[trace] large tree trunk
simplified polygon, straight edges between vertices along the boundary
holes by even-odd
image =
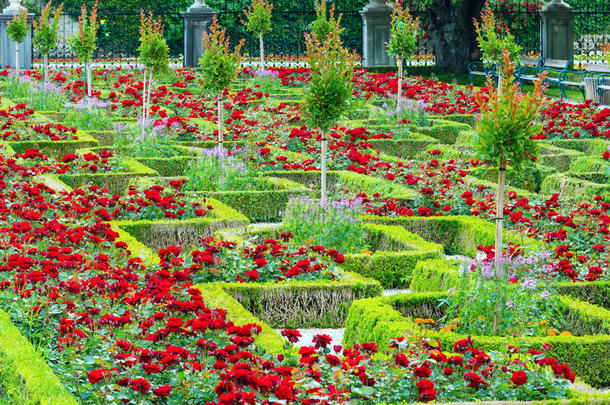
[[[476,35],[473,23],[473,18],[479,18],[485,0],[435,0],[427,7],[423,27],[428,34],[434,51],[437,66],[445,67],[448,71],[463,74],[468,73],[468,62],[479,59],[480,55],[476,41]]]

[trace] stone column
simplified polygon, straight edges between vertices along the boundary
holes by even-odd
[[[574,17],[575,13],[572,8],[562,0],[553,0],[548,3],[540,10],[541,20],[541,45],[542,57],[552,59],[570,60],[574,58]]]
[[[16,55],[15,42],[10,39],[7,33],[8,22],[9,24],[20,11],[20,1],[11,0],[9,7],[6,8],[0,16],[0,66],[4,67],[7,66],[15,67],[16,65],[15,61]],[[23,42],[20,45],[20,69],[32,69],[32,43],[31,30],[29,30],[27,35]],[[28,13],[28,23],[30,27],[35,14]]]
[[[363,58],[362,63],[364,67],[385,66],[394,66],[394,62],[391,56],[387,52],[387,42],[389,41],[391,28],[391,15],[393,11],[392,6],[386,3],[386,0],[370,0],[370,3],[360,12],[363,23]]]
[[[207,6],[203,0],[195,0],[194,4],[188,8],[186,12],[180,13],[184,20],[184,51],[183,62],[184,66],[193,67],[198,66],[199,60],[203,54],[203,40],[202,36],[204,31],[206,31],[211,24],[213,17],[216,13],[212,9]]]

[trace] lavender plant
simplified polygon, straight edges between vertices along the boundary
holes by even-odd
[[[200,158],[190,163],[184,173],[188,180],[183,187],[184,190],[199,192],[204,191],[252,190],[265,190],[266,184],[258,172],[249,167],[235,154],[230,155],[225,148],[218,147],[208,150],[204,150]]]
[[[81,100],[74,103],[69,103],[65,104],[65,113],[63,120],[66,125],[88,131],[108,131],[113,129],[113,120],[107,108],[110,103],[102,101],[96,98],[91,98],[87,101]]]
[[[363,206],[360,200],[341,199],[333,201],[320,202],[309,197],[299,197],[290,200],[282,214],[282,230],[294,234],[291,242],[297,245],[310,244],[322,245],[328,248],[335,249],[342,253],[359,252],[367,248],[366,235],[360,216],[363,212]]]
[[[148,158],[166,158],[179,156],[180,152],[173,147],[171,143],[171,139],[167,136],[165,127],[160,125],[155,126],[150,120],[141,120],[135,125],[125,125],[121,123],[115,123],[114,126],[115,131],[114,144],[116,151],[122,154],[132,156]]]

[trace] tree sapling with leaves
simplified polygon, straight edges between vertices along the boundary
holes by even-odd
[[[501,76],[506,69],[503,65],[504,59],[504,52],[507,52],[511,61],[517,60],[522,49],[519,45],[515,43],[514,38],[508,30],[506,30],[505,36],[498,27],[495,16],[491,8],[488,6],[481,14],[481,23],[474,18],[473,21],[477,35],[477,41],[483,55],[483,62],[495,66],[497,74]],[[501,92],[502,86],[502,81],[498,79],[498,92]]]
[[[34,28],[33,43],[36,48],[43,54],[43,83],[47,83],[48,73],[48,56],[51,51],[56,48],[59,40],[59,36],[58,31],[61,15],[63,8],[63,3],[61,3],[59,7],[54,10],[52,18],[51,17],[51,9],[52,1],[49,1],[42,9],[38,21],[34,20],[33,23]]]
[[[398,71],[397,111],[400,111],[401,107],[402,80],[403,78],[403,60],[407,58],[412,54],[416,47],[417,35],[419,28],[419,18],[414,18],[410,13],[408,8],[404,8],[400,2],[395,2],[392,16],[390,41],[387,44],[388,53],[396,57]]]
[[[218,142],[219,144],[219,155],[222,163],[224,153],[223,142],[223,99],[224,91],[228,88],[238,75],[241,63],[241,57],[240,52],[244,42],[243,38],[231,54],[229,47],[229,38],[225,36],[227,30],[221,28],[215,15],[210,30],[210,32],[203,32],[203,41],[204,51],[202,56],[199,61],[199,70],[201,71],[203,80],[202,85],[207,92],[217,97]]]
[[[140,45],[137,50],[140,54],[140,62],[145,66],[144,75],[142,103],[143,103],[143,127],[148,117],[148,113],[153,83],[153,77],[159,74],[168,72],[169,66],[169,62],[168,58],[169,52],[169,48],[164,37],[164,26],[161,21],[161,17],[155,19],[152,13],[146,14],[141,10],[139,31],[140,35],[139,39]],[[148,83],[147,88],[147,72],[149,72]]]
[[[266,0],[252,0],[250,7],[246,10],[244,12],[247,18],[246,28],[254,34],[258,36],[259,40],[260,66],[261,72],[265,69],[264,46],[263,36],[272,31],[271,20],[273,5]]]
[[[352,89],[352,78],[357,56],[344,48],[340,36],[341,30],[339,26],[339,19],[335,20],[332,9],[330,19],[332,28],[324,38],[323,32],[306,34],[306,60],[311,72],[311,81],[305,91],[305,98],[303,106],[306,117],[310,123],[321,131],[321,200],[323,204],[327,199],[326,172],[327,138],[331,129],[349,107],[350,100],[353,96]]]
[[[15,15],[15,18],[8,24],[7,29],[7,33],[10,39],[15,42],[15,52],[16,56],[15,69],[17,79],[19,78],[20,64],[20,45],[25,39],[27,35],[29,30],[27,22],[27,10],[21,7],[19,14]]]
[[[534,82],[534,91],[529,94],[520,93],[518,84],[514,82],[515,63],[511,62],[508,51],[504,51],[503,67],[504,73],[499,79],[505,89],[501,94],[495,91],[490,77],[487,83],[487,94],[480,92],[475,95],[475,100],[481,111],[477,126],[477,135],[473,145],[478,157],[499,169],[496,202],[495,269],[498,280],[502,274],[501,261],[503,243],[502,236],[506,169],[509,164],[514,168],[521,168],[528,159],[535,160],[536,144],[533,138],[541,129],[535,124],[546,104],[545,89],[544,85],[545,73],[539,74],[539,80]],[[497,326],[497,315],[493,322]]]
[[[334,3],[332,4],[327,17],[326,0],[320,0],[319,1],[314,0],[314,6],[316,14],[316,19],[310,24],[311,34],[313,37],[321,43],[325,42],[327,37],[334,28],[340,26],[341,18],[341,14],[336,20],[334,13]]]
[[[79,31],[69,38],[69,42],[74,53],[84,65],[87,91],[87,95],[90,99],[92,94],[91,65],[91,58],[96,48],[96,37],[98,28],[97,15],[97,8],[98,2],[96,1],[88,17],[86,5],[81,5],[81,14],[79,17]]]

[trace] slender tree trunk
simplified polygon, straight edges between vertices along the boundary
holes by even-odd
[[[397,102],[396,111],[399,113],[401,109],[402,86],[403,70],[403,60],[402,56],[397,57],[398,75],[398,83],[397,98]]]
[[[259,34],[259,41],[260,61],[260,67],[261,71],[265,69],[264,47],[263,35],[261,34]]]
[[[147,72],[145,68],[144,71],[144,79],[143,83],[142,100],[142,133],[146,132],[145,131],[145,123],[147,118],[146,111],[146,84]]]
[[[495,276],[496,282],[501,282],[502,274],[502,258],[503,236],[503,215],[505,186],[506,164],[505,158],[502,154],[500,158],[496,204],[495,256]],[[496,312],[494,316],[494,333],[498,333],[498,327],[501,311],[502,301],[498,299]]]
[[[468,73],[468,62],[481,58],[477,43],[473,23],[473,18],[478,17],[486,0],[432,0],[431,4],[426,7],[426,16],[423,27],[428,34],[434,53],[437,66],[443,67],[449,71],[463,74]]]
[[[16,73],[17,81],[19,81],[20,67],[20,44],[18,43],[16,43],[16,56],[15,69]]]
[[[87,86],[87,94],[90,99],[92,96],[92,82],[91,61],[87,59],[86,64]]]
[[[321,140],[321,204],[325,204],[327,200],[327,195],[326,166],[327,144],[327,134],[323,132]]]
[[[147,119],[150,112],[150,105],[151,95],[153,84],[153,74],[152,70],[149,74],[149,79],[148,90],[146,98],[146,107]]]
[[[48,75],[48,55],[46,54],[44,54],[43,59],[43,84],[45,84],[47,83]]]
[[[222,91],[218,97],[217,106],[218,134],[218,138],[219,158],[222,166],[224,163],[224,158],[223,135],[223,108]]]

